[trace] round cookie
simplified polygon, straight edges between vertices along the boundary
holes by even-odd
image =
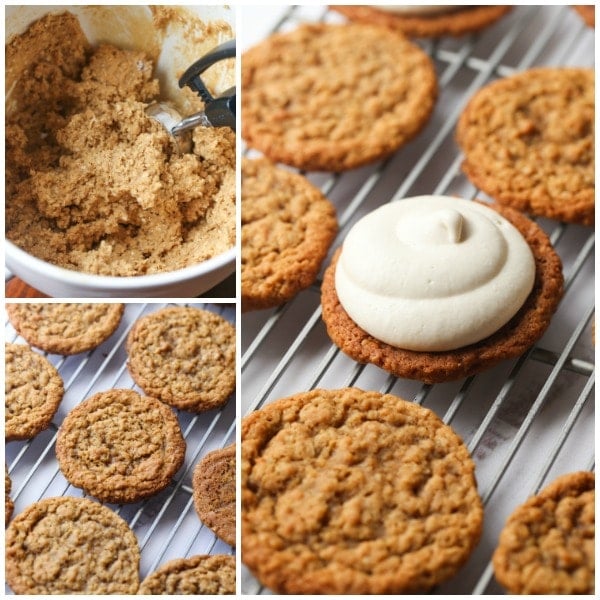
[[[74,408],[63,421],[57,436],[56,453],[60,469],[70,483],[104,502],[115,503],[129,503],[136,502],[159,492],[169,485],[174,475],[183,463],[186,447],[177,418],[169,407],[153,398],[141,396],[133,390],[117,389],[95,394]]]
[[[64,389],[62,378],[56,369],[45,357],[23,344],[5,343],[5,441],[24,440],[32,438],[49,426],[63,397]]]
[[[496,579],[512,594],[576,595],[585,594],[594,594],[595,566],[594,556],[595,524],[595,478],[592,472],[577,472],[560,476],[536,495],[531,497],[510,515],[500,535],[498,546],[493,555],[493,563]]]
[[[135,594],[139,585],[139,568],[140,554],[136,537],[125,521],[108,508],[88,499],[72,497],[58,497],[43,499],[30,505],[13,519],[6,531],[6,580],[16,594],[91,594]]]
[[[459,36],[481,30],[495,22],[511,10],[513,6],[486,5],[457,7],[457,9],[433,15],[405,14],[396,13],[390,10],[380,10],[375,6],[353,5],[331,5],[330,8],[342,14],[352,21],[386,27],[412,37],[426,37]]]
[[[495,333],[479,342],[455,350],[435,352],[413,351],[395,347],[375,339],[353,322],[340,303],[335,288],[335,270],[341,249],[337,251],[325,272],[321,292],[322,317],[331,340],[355,361],[362,363],[372,363],[398,377],[420,380],[429,384],[455,380],[476,374],[506,359],[519,356],[534,344],[546,330],[563,294],[563,278],[561,261],[543,230],[518,211],[501,205],[486,205],[499,213],[517,228],[532,250],[536,269],[534,287],[524,304],[514,317]]]
[[[126,346],[128,354],[127,366],[134,381],[148,394],[178,409],[194,412],[200,412],[217,408],[225,404],[235,389],[235,376],[236,331],[233,325],[218,315],[209,311],[188,307],[179,306],[164,308],[137,320],[128,336]]]
[[[595,168],[594,164],[594,73],[592,69],[539,67],[495,81],[478,91],[467,104],[459,119],[456,131],[456,139],[464,154],[462,169],[473,184],[497,201],[531,214],[574,223],[594,225]]]
[[[224,448],[210,452],[197,463],[193,476],[193,498],[196,511],[201,521],[226,543],[234,547],[236,546],[236,445],[232,444]]]
[[[14,504],[10,496],[12,486],[12,482],[8,473],[8,470],[5,464],[5,526],[8,525],[13,513],[14,509]]]
[[[230,555],[198,555],[187,559],[175,559],[163,565],[156,571],[145,578],[141,583],[138,594],[151,595],[215,595],[236,594],[236,574],[235,557]]]
[[[349,388],[337,390],[315,390],[278,400],[247,416],[242,423],[242,559],[262,584],[279,594],[394,594],[422,592],[453,576],[466,560],[480,538],[483,511],[474,476],[474,465],[462,440],[430,410],[388,394]]]
[[[357,24],[339,25],[321,24],[302,24],[294,31],[274,34],[242,55],[242,136],[250,147],[256,148],[272,160],[307,170],[344,171],[385,158],[412,139],[428,121],[437,97],[437,84],[435,70],[429,57],[417,46],[400,34],[381,28]]]
[[[242,162],[241,245],[241,298],[243,311],[270,308],[285,303],[316,280],[319,270],[338,229],[334,207],[321,192],[304,177],[291,171],[278,168],[266,159],[251,160],[244,158]]]
[[[77,354],[95,348],[108,338],[116,329],[120,322],[124,309],[124,304],[92,303],[22,303],[18,304],[7,304],[6,308],[9,319],[16,331],[30,344],[47,352],[65,355]]]

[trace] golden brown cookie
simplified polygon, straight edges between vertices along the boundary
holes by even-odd
[[[206,310],[189,307],[178,306],[164,308],[141,318],[135,323],[127,338],[128,368],[133,379],[147,394],[181,410],[200,412],[217,408],[226,403],[235,388],[235,368],[236,334],[235,327],[217,314]]]
[[[58,497],[43,499],[30,505],[13,519],[6,531],[6,580],[16,594],[41,594],[45,595],[64,594],[135,594],[139,585],[139,568],[140,554],[136,537],[125,521],[110,509],[88,499],[72,497]]]
[[[8,469],[5,464],[5,526],[8,525],[13,513],[14,509],[14,505],[13,501],[10,496],[12,484],[8,471]]]
[[[146,577],[141,583],[138,594],[153,595],[215,595],[236,594],[236,574],[235,557],[230,555],[198,555],[185,559],[175,559],[161,566],[158,570]]]
[[[449,7],[448,11],[437,14],[423,15],[417,14],[418,10],[412,14],[406,14],[396,13],[390,10],[382,10],[375,6],[355,5],[331,5],[330,8],[342,14],[352,21],[386,27],[413,37],[428,37],[459,36],[481,30],[495,22],[511,10],[512,6],[485,5],[477,6]]]
[[[272,160],[308,170],[340,171],[350,169],[387,157],[414,137],[428,121],[437,96],[436,74],[430,59],[422,50],[400,34],[381,28],[356,24],[338,25],[322,24],[303,24],[294,31],[274,34],[242,55],[242,136],[250,146],[259,150]]]
[[[497,201],[534,215],[587,225],[594,224],[595,167],[594,138],[595,99],[594,94],[594,73],[592,69],[539,67],[495,81],[478,91],[469,102],[460,117],[456,132],[456,139],[464,154],[462,169],[473,184]]]
[[[231,546],[236,547],[236,445],[232,444],[222,449],[213,451],[209,453],[198,462],[194,470],[193,479],[193,496],[195,508],[202,522],[214,532],[218,537]]]
[[[355,361],[362,363],[372,363],[396,376],[433,383],[455,380],[472,375],[491,367],[502,360],[519,356],[534,344],[546,330],[563,294],[562,262],[542,229],[518,211],[501,205],[487,205],[499,213],[517,228],[531,248],[536,268],[534,287],[524,304],[514,317],[497,332],[479,342],[455,350],[438,352],[421,352],[401,349],[382,342],[369,335],[352,320],[341,305],[335,289],[335,270],[340,251],[336,252],[324,276],[321,295],[322,316],[331,340]]]
[[[56,369],[45,357],[23,344],[7,344],[5,346],[5,441],[30,439],[49,426],[63,397],[64,389],[62,378]]]
[[[117,503],[127,503],[136,502],[157,493],[167,487],[183,463],[186,447],[177,418],[169,407],[153,398],[141,396],[133,390],[117,389],[96,394],[76,406],[65,418],[59,430],[56,445],[56,454],[61,471],[69,482],[104,502]]]
[[[430,410],[388,394],[350,388],[335,390],[315,390],[275,401],[249,415],[242,422],[242,559],[262,584],[279,594],[396,594],[426,591],[457,573],[477,543],[481,532],[483,512],[474,475],[474,465],[460,437]]]
[[[11,323],[17,332],[30,344],[47,352],[65,355],[77,354],[95,348],[108,338],[118,328],[124,309],[124,304],[106,303],[21,303],[5,305]]]
[[[315,281],[322,263],[337,232],[335,209],[325,196],[303,176],[277,167],[266,159],[251,160],[244,158],[242,164],[241,289],[242,311],[269,308],[283,304]]]
[[[590,27],[595,28],[595,5],[574,5],[573,8],[582,18],[586,24]]]
[[[560,476],[536,495],[531,497],[510,515],[500,535],[498,546],[493,556],[493,565],[497,580],[512,594],[543,594],[547,595],[568,594],[594,594],[595,566],[594,554],[595,540],[595,475],[591,472],[576,472]]]

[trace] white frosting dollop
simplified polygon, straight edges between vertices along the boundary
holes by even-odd
[[[382,11],[405,15],[408,16],[434,16],[454,11],[464,7],[464,5],[371,5],[372,7]]]
[[[368,214],[354,225],[345,239],[335,274],[335,286],[341,304],[353,321],[375,338],[399,348],[420,351],[443,351],[452,350],[480,341],[497,331],[516,314],[533,288],[535,273],[535,263],[530,247],[517,229],[497,212],[480,203],[444,196],[420,196],[391,202]]]

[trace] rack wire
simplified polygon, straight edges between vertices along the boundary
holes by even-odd
[[[594,312],[594,229],[537,218],[538,224],[546,231],[562,260],[567,291],[545,335],[534,347],[518,359],[506,361],[485,372],[457,382],[432,385],[396,378],[372,365],[357,365],[330,342],[320,317],[320,280],[281,308],[244,314],[242,336],[242,414],[247,414],[277,398],[318,387],[333,388],[352,386],[392,393],[431,408],[459,433],[473,455],[480,493],[485,506],[484,530],[480,543],[458,576],[433,590],[437,594],[503,594],[494,578],[490,560],[505,520],[515,507],[558,475],[575,470],[594,470],[594,371],[595,357],[592,327]],[[306,173],[336,206],[340,229],[325,265],[355,221],[381,204],[406,197],[423,194],[457,195],[466,198],[488,198],[470,183],[460,171],[461,155],[453,137],[458,116],[468,99],[487,82],[537,65],[593,67],[594,59],[594,33],[569,6],[516,6],[507,17],[477,35],[436,41],[416,40],[434,61],[438,75],[440,94],[434,114],[426,129],[407,146],[383,162],[342,174]],[[344,22],[339,15],[319,6],[243,9],[242,47],[247,48],[273,32],[289,30],[306,21]],[[242,594],[269,594],[246,569],[242,567]]]
[[[213,532],[200,522],[193,505],[192,475],[196,463],[210,451],[223,447],[235,441],[236,399],[234,393],[221,409],[196,414],[175,410],[187,446],[184,464],[164,491],[141,502],[127,505],[108,505],[128,523],[137,537],[141,549],[140,577],[143,578],[171,559],[188,557],[199,554],[233,554],[234,550],[215,536]],[[127,357],[125,343],[130,328],[138,318],[167,306],[166,303],[127,303],[123,317],[118,328],[109,339],[95,349],[85,353],[66,357],[42,352],[58,370],[64,382],[65,394],[50,427],[30,440],[6,443],[5,459],[12,482],[11,497],[15,504],[15,516],[31,503],[43,498],[57,496],[86,496],[81,490],[70,485],[60,472],[54,450],[58,427],[69,411],[83,400],[98,392],[116,388],[128,388],[143,393],[134,383],[126,368]],[[213,304],[196,303],[187,305],[215,312],[235,325],[235,304]],[[16,332],[5,315],[5,341],[9,343],[26,343]],[[5,594],[13,594],[7,584]]]

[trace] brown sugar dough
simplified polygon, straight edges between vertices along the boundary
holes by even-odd
[[[266,159],[243,159],[242,166],[241,288],[242,310],[265,309],[283,304],[315,281],[322,263],[338,229],[334,207],[325,196],[302,175],[277,167]]]
[[[178,409],[194,412],[200,412],[217,408],[225,404],[235,389],[236,378],[235,367],[236,329],[231,323],[211,311],[183,306],[175,306],[161,309],[139,319],[134,325],[128,336],[126,346],[128,357],[127,367],[133,379],[146,393]]]
[[[15,330],[30,344],[47,352],[66,355],[81,353],[95,348],[112,335],[120,323],[124,310],[124,304],[120,303],[24,303],[14,304],[6,304],[8,317]]]
[[[74,594],[136,594],[139,584],[139,570],[140,554],[136,537],[125,521],[110,509],[88,499],[64,496],[43,499],[30,505],[13,519],[6,532],[6,580],[15,594],[67,595]]]
[[[594,74],[593,69],[540,67],[532,69],[495,81],[478,91],[469,102],[460,117],[456,132],[456,140],[464,153],[463,170],[471,182],[498,202],[510,205],[524,212],[568,222],[590,225],[594,223],[595,167],[594,138],[594,117],[595,113]]]
[[[63,397],[64,389],[62,378],[54,366],[43,356],[35,352],[28,346],[21,344],[7,344],[5,346],[5,441],[24,440],[29,439],[48,428]]]
[[[16,82],[11,98],[18,108],[7,113],[7,151],[6,235],[12,242],[37,257],[66,268],[103,275],[127,276],[170,271],[203,261],[230,248],[235,242],[235,134],[227,128],[198,128],[194,134],[194,153],[179,155],[173,141],[161,125],[145,115],[145,105],[158,97],[158,82],[153,77],[153,61],[141,52],[120,50],[108,45],[90,48],[74,16],[67,14],[45,17],[6,46],[7,63]],[[17,54],[27,47],[31,62],[22,73],[24,60]],[[75,56],[62,67],[66,47]],[[47,48],[50,29],[54,38]]]
[[[361,363],[372,363],[398,377],[414,379],[429,383],[437,383],[455,380],[475,374],[493,366],[502,360],[519,356],[535,343],[544,333],[563,295],[563,283],[562,264],[544,231],[532,221],[519,212],[506,206],[491,204],[487,207],[494,209],[515,226],[530,246],[535,261],[536,271],[533,289],[522,307],[510,321],[495,333],[481,341],[455,350],[443,352],[421,352],[401,349],[382,342],[367,333],[352,320],[341,305],[335,289],[335,270],[341,249],[337,251],[325,273],[321,290],[322,315],[328,334],[334,343],[353,359]]]
[[[64,420],[57,435],[56,454],[61,471],[69,482],[104,502],[117,503],[129,503],[136,502],[155,494],[167,487],[183,463],[186,447],[177,418],[168,406],[151,397],[143,397],[133,390],[117,389],[93,395],[74,408]]]
[[[435,71],[430,59],[420,48],[401,35],[385,29],[356,24],[334,25],[322,24],[304,24],[291,32],[274,34],[242,55],[242,135],[250,147],[256,148],[272,160],[307,170],[341,171],[354,168],[386,157],[413,138],[427,122],[437,97],[437,85]]]
[[[13,501],[10,496],[12,486],[12,482],[8,473],[8,469],[5,464],[5,526],[8,525],[13,513],[14,509],[14,505]]]
[[[466,560],[480,537],[483,513],[474,475],[474,465],[462,440],[430,410],[388,394],[349,388],[337,390],[314,390],[272,402],[246,417],[242,423],[241,518],[242,559],[263,585],[278,594],[394,594],[425,591],[452,576]]]
[[[536,495],[531,497],[510,515],[501,533],[497,548],[493,556],[493,564],[497,580],[512,594],[578,595],[585,594],[594,594],[595,566],[594,554],[595,538],[595,475],[591,472],[576,472],[560,476]]]

